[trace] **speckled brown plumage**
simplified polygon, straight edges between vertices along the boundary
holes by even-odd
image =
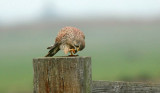
[[[83,50],[85,47],[85,36],[83,32],[82,32],[78,29],[74,27],[65,27],[61,29],[58,34],[55,40],[55,44],[52,46],[47,48],[47,49],[51,49],[50,50],[46,56],[46,57],[50,57],[55,55],[59,50],[63,50],[66,55],[69,51],[70,52],[72,56],[74,52],[74,54],[77,53],[79,51]]]

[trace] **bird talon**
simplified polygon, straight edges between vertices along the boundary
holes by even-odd
[[[69,49],[69,51],[75,53],[76,50],[74,49]]]
[[[70,56],[73,56],[73,52],[75,55],[76,52],[75,51],[77,50],[73,49],[69,49],[69,50],[71,54]]]

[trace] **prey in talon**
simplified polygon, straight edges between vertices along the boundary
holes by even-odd
[[[76,49],[69,49],[69,50],[71,54],[68,56],[80,56],[77,54],[78,55],[73,55],[75,54],[79,51],[79,47],[76,47]]]
[[[65,51],[63,52],[67,55],[69,53],[71,54],[68,56],[78,56],[77,53],[78,52],[84,49],[85,47],[85,37],[84,33],[77,28],[73,27],[65,27],[61,29],[58,34],[55,40],[55,41],[54,45],[47,48],[48,49],[50,49],[48,53],[45,57],[50,57],[54,56],[59,50]]]

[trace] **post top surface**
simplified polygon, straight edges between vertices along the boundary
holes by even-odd
[[[73,59],[86,58],[92,58],[89,56],[55,56],[51,57],[42,57],[32,58],[35,59]]]

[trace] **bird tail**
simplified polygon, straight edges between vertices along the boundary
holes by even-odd
[[[60,44],[56,43],[52,46],[47,48],[48,49],[50,49],[48,53],[45,57],[51,57],[55,55],[60,49],[59,50],[59,45]]]

